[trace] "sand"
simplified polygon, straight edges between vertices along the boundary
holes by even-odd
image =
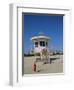
[[[24,57],[24,74],[40,74],[44,73],[42,74],[51,73],[62,73],[63,71],[63,55],[53,55],[55,56],[50,56],[51,59],[52,57],[52,61],[50,65],[50,63],[44,64],[42,63],[44,62],[37,62],[36,65],[36,72],[34,71],[34,67],[33,64],[34,66],[35,57],[34,56],[28,57]],[[55,58],[57,59],[54,59]]]

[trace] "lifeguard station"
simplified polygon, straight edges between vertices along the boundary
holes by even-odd
[[[34,53],[36,62],[41,61],[45,62],[43,63],[48,63],[46,62],[50,61],[50,59],[48,47],[48,43],[50,39],[51,38],[46,36],[42,33],[38,33],[40,34],[37,36],[33,36],[31,39],[34,44],[33,43],[34,47]]]

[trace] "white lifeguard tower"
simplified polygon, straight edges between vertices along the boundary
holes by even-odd
[[[46,36],[42,33],[38,33],[40,34],[37,36],[33,36],[31,39],[34,44],[34,53],[36,61],[40,60],[41,61],[47,62],[48,60],[49,58],[50,60],[49,55],[48,43],[50,39],[51,38]]]

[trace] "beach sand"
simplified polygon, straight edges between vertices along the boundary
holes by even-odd
[[[55,56],[50,56],[51,59],[52,57],[52,61],[50,65],[50,63],[44,64],[42,63],[44,62],[37,62],[36,65],[36,73],[34,70],[34,65],[35,57],[34,56],[28,57],[24,57],[24,74],[40,74],[44,73],[42,74],[53,73],[62,73],[63,71],[63,55],[53,55]],[[54,59],[55,58],[57,59]]]

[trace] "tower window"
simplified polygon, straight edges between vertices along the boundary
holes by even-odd
[[[35,42],[35,47],[38,47],[38,42]]]
[[[46,41],[46,46],[48,46],[48,43]]]
[[[40,41],[40,46],[45,46],[45,42],[44,41]]]

